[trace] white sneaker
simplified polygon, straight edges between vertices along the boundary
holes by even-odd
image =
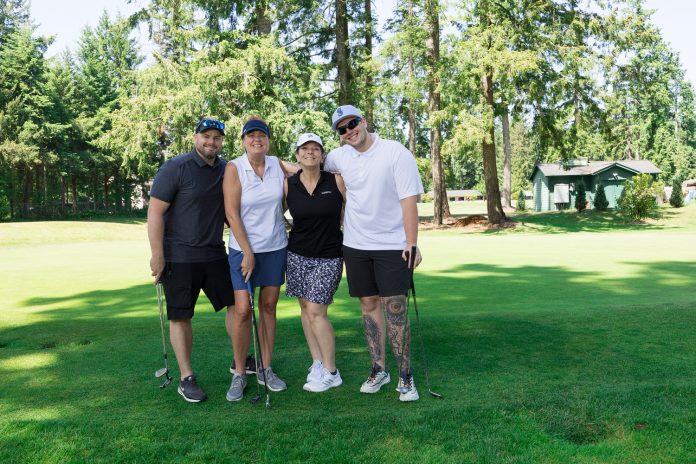
[[[371,373],[367,380],[361,385],[360,392],[365,393],[375,393],[379,391],[382,386],[390,382],[390,377],[389,373],[383,370],[379,366],[375,365],[372,369]]]
[[[403,402],[416,401],[420,398],[417,390],[415,386],[414,380],[411,374],[407,379],[399,378],[397,390],[400,394],[398,399]]]
[[[322,381],[323,373],[323,365],[322,361],[318,360],[314,360],[312,364],[308,370],[308,374],[306,380],[307,383],[318,382]]]
[[[322,379],[319,381],[314,381],[306,383],[303,387],[304,391],[315,392],[322,392],[335,387],[342,385],[342,379],[338,370],[337,369],[336,374],[332,375],[326,368],[322,368]]]

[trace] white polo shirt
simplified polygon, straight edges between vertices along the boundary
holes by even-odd
[[[229,162],[235,163],[241,184],[241,198],[240,213],[253,253],[274,251],[287,247],[287,238],[283,216],[283,192],[284,175],[277,157],[266,155],[264,175],[262,180],[254,171],[246,155],[245,154]],[[230,230],[229,239],[229,247],[240,252],[241,247]]]
[[[380,139],[377,134],[371,134],[375,140],[367,152],[359,152],[348,144],[333,150],[327,155],[324,170],[338,172],[344,177],[347,193],[344,221],[344,245],[352,248],[366,250],[402,250],[406,245],[406,239],[400,200],[424,192],[414,156],[402,145],[396,141]]]

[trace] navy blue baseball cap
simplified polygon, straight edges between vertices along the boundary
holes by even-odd
[[[225,127],[224,123],[216,119],[212,118],[202,118],[196,126],[195,133],[201,133],[207,130],[214,129],[219,131],[223,136],[226,135],[224,131]]]
[[[266,136],[270,137],[270,130],[268,125],[264,121],[256,119],[253,119],[246,122],[243,127],[242,132],[242,138],[249,133],[257,130],[263,132]]]

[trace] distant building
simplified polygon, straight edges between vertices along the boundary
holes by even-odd
[[[476,190],[446,190],[447,201],[465,201],[478,200],[483,199],[483,194]],[[433,197],[433,190],[426,193],[431,197]]]
[[[651,174],[655,179],[661,171],[648,160],[595,161],[581,160],[569,160],[546,164],[537,164],[528,178],[533,182],[534,211],[549,211],[566,209],[574,206],[576,196],[577,186],[580,182],[584,183],[589,208],[591,208],[598,184],[603,184],[610,208],[615,208],[618,200],[623,190],[623,183],[635,175],[644,173]]]

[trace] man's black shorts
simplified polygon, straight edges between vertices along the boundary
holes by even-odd
[[[402,257],[402,250],[361,250],[343,246],[343,253],[350,296],[355,297],[379,296],[384,297],[400,295],[405,295],[408,290],[410,279],[410,273],[406,262]]]
[[[169,320],[183,320],[192,318],[199,294],[202,289],[216,311],[234,304],[234,292],[231,282],[227,257],[219,260],[208,262],[182,263],[167,263],[161,279],[164,289],[167,305],[167,316]]]

